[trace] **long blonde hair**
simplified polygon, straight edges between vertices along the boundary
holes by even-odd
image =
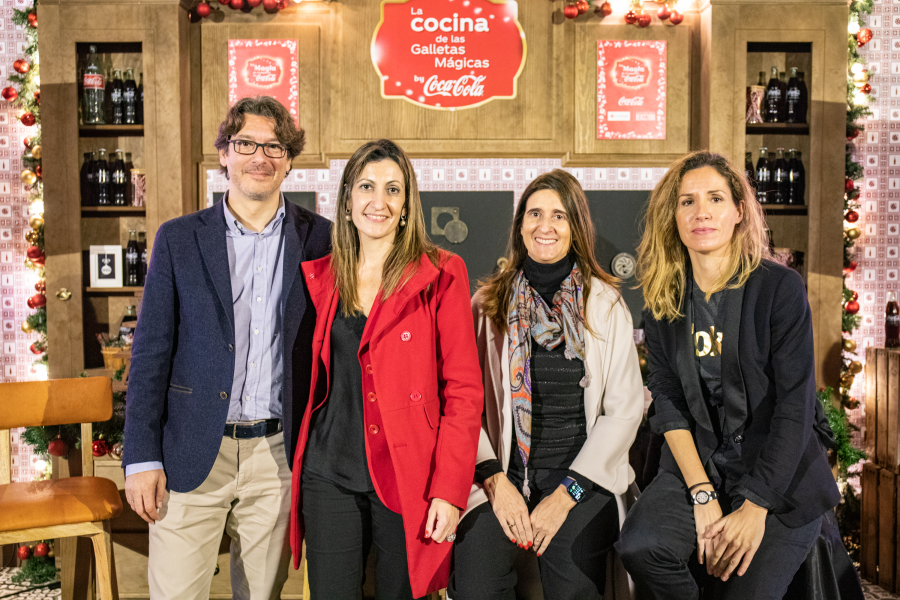
[[[382,302],[405,284],[414,274],[423,254],[427,255],[433,265],[438,266],[440,258],[439,248],[427,238],[422,207],[414,170],[408,157],[402,149],[390,140],[381,139],[364,144],[352,155],[345,168],[341,179],[336,221],[332,229],[332,250],[331,267],[342,304],[342,311],[346,316],[363,310],[358,295],[358,270],[360,246],[359,232],[353,222],[345,218],[345,211],[352,203],[351,195],[354,185],[367,164],[384,160],[392,160],[399,166],[404,178],[406,225],[398,228],[391,250],[385,260],[382,272]]]
[[[707,296],[727,288],[740,288],[763,260],[770,258],[767,229],[763,209],[757,200],[753,189],[744,174],[722,156],[708,151],[697,151],[684,156],[671,165],[667,172],[651,194],[645,217],[645,229],[638,249],[637,278],[645,299],[645,308],[651,311],[655,319],[672,321],[683,316],[681,308],[685,291],[687,252],[678,232],[676,214],[682,179],[687,172],[704,167],[711,167],[726,180],[735,205],[743,210],[742,220],[736,225],[731,241],[727,267],[707,292]]]
[[[567,215],[572,234],[571,247],[583,279],[583,295],[586,311],[593,278],[597,278],[618,290],[618,279],[605,272],[598,264],[595,255],[595,231],[584,192],[577,179],[564,170],[556,169],[536,178],[527,186],[517,206],[509,236],[506,253],[507,266],[485,280],[479,281],[482,307],[484,311],[501,333],[507,333],[509,304],[514,291],[514,282],[525,261],[527,250],[522,237],[521,230],[529,197],[539,190],[550,190],[557,193]],[[585,320],[586,325],[590,331],[590,321]]]

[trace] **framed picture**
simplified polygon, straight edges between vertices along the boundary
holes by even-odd
[[[90,250],[90,287],[109,288],[122,287],[123,283],[123,253],[121,245],[91,245]]]

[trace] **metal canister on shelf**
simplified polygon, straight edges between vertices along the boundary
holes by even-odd
[[[146,194],[146,176],[143,169],[133,168],[131,171],[132,205],[136,207],[141,207],[145,206]]]

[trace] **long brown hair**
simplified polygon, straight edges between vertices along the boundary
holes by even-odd
[[[399,166],[404,178],[406,225],[398,228],[391,250],[385,260],[382,272],[382,302],[412,277],[423,254],[427,255],[433,265],[438,266],[440,258],[439,249],[427,237],[422,207],[414,169],[405,152],[391,140],[381,139],[363,144],[352,156],[343,171],[337,205],[337,217],[332,228],[332,252],[331,265],[345,316],[362,310],[358,295],[358,267],[360,247],[359,233],[352,220],[345,219],[344,212],[352,202],[351,196],[354,185],[367,164],[384,160],[392,160]]]
[[[707,292],[707,296],[726,288],[740,288],[763,260],[770,258],[767,230],[763,209],[757,200],[753,189],[744,174],[722,156],[708,151],[697,151],[686,155],[673,163],[651,194],[645,218],[645,229],[638,249],[637,278],[645,299],[645,308],[651,311],[655,319],[672,321],[683,316],[681,310],[685,288],[687,252],[678,232],[676,214],[682,181],[687,172],[704,167],[712,167],[727,183],[735,205],[743,211],[742,220],[736,225],[731,241],[728,264],[719,278]]]
[[[517,206],[508,240],[506,255],[507,263],[503,269],[479,283],[483,310],[500,332],[506,333],[508,329],[508,312],[516,278],[525,261],[527,250],[522,237],[521,230],[528,201],[531,195],[540,190],[552,190],[558,195],[566,212],[572,235],[571,251],[575,254],[576,262],[583,277],[583,294],[586,312],[593,278],[597,278],[618,290],[618,280],[599,267],[595,255],[595,229],[590,216],[587,199],[577,179],[564,170],[556,169],[536,178],[527,186]],[[590,331],[590,321],[585,319],[586,325]]]

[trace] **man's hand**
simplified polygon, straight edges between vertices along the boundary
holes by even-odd
[[[575,507],[577,503],[571,497],[564,486],[560,484],[554,492],[542,500],[531,514],[531,522],[534,533],[534,549],[538,557],[543,554],[566,519],[571,509]]]
[[[718,500],[712,500],[704,505],[694,505],[694,513],[697,538],[697,555],[699,564],[709,564],[712,558],[713,546],[713,541],[704,536],[707,531],[709,526],[719,520],[723,514]],[[700,491],[713,491],[712,486],[710,485],[700,488]]]
[[[458,524],[460,511],[457,507],[446,501],[435,497],[432,501],[426,520],[426,526],[425,537],[429,538],[438,543],[442,543],[451,533],[455,532]]]
[[[133,474],[126,477],[125,488],[126,500],[135,512],[148,523],[153,524],[160,518],[158,510],[162,505],[166,489],[166,476],[161,468]]]
[[[746,499],[742,506],[733,512],[708,526],[704,535],[708,543],[712,540],[713,547],[712,560],[707,563],[707,572],[726,582],[733,571],[740,565],[737,573],[739,577],[746,572],[763,539],[767,510]]]
[[[485,480],[484,488],[494,512],[504,532],[511,542],[526,550],[533,545],[533,537],[532,526],[527,506],[523,497],[509,480],[506,474],[501,472]]]

